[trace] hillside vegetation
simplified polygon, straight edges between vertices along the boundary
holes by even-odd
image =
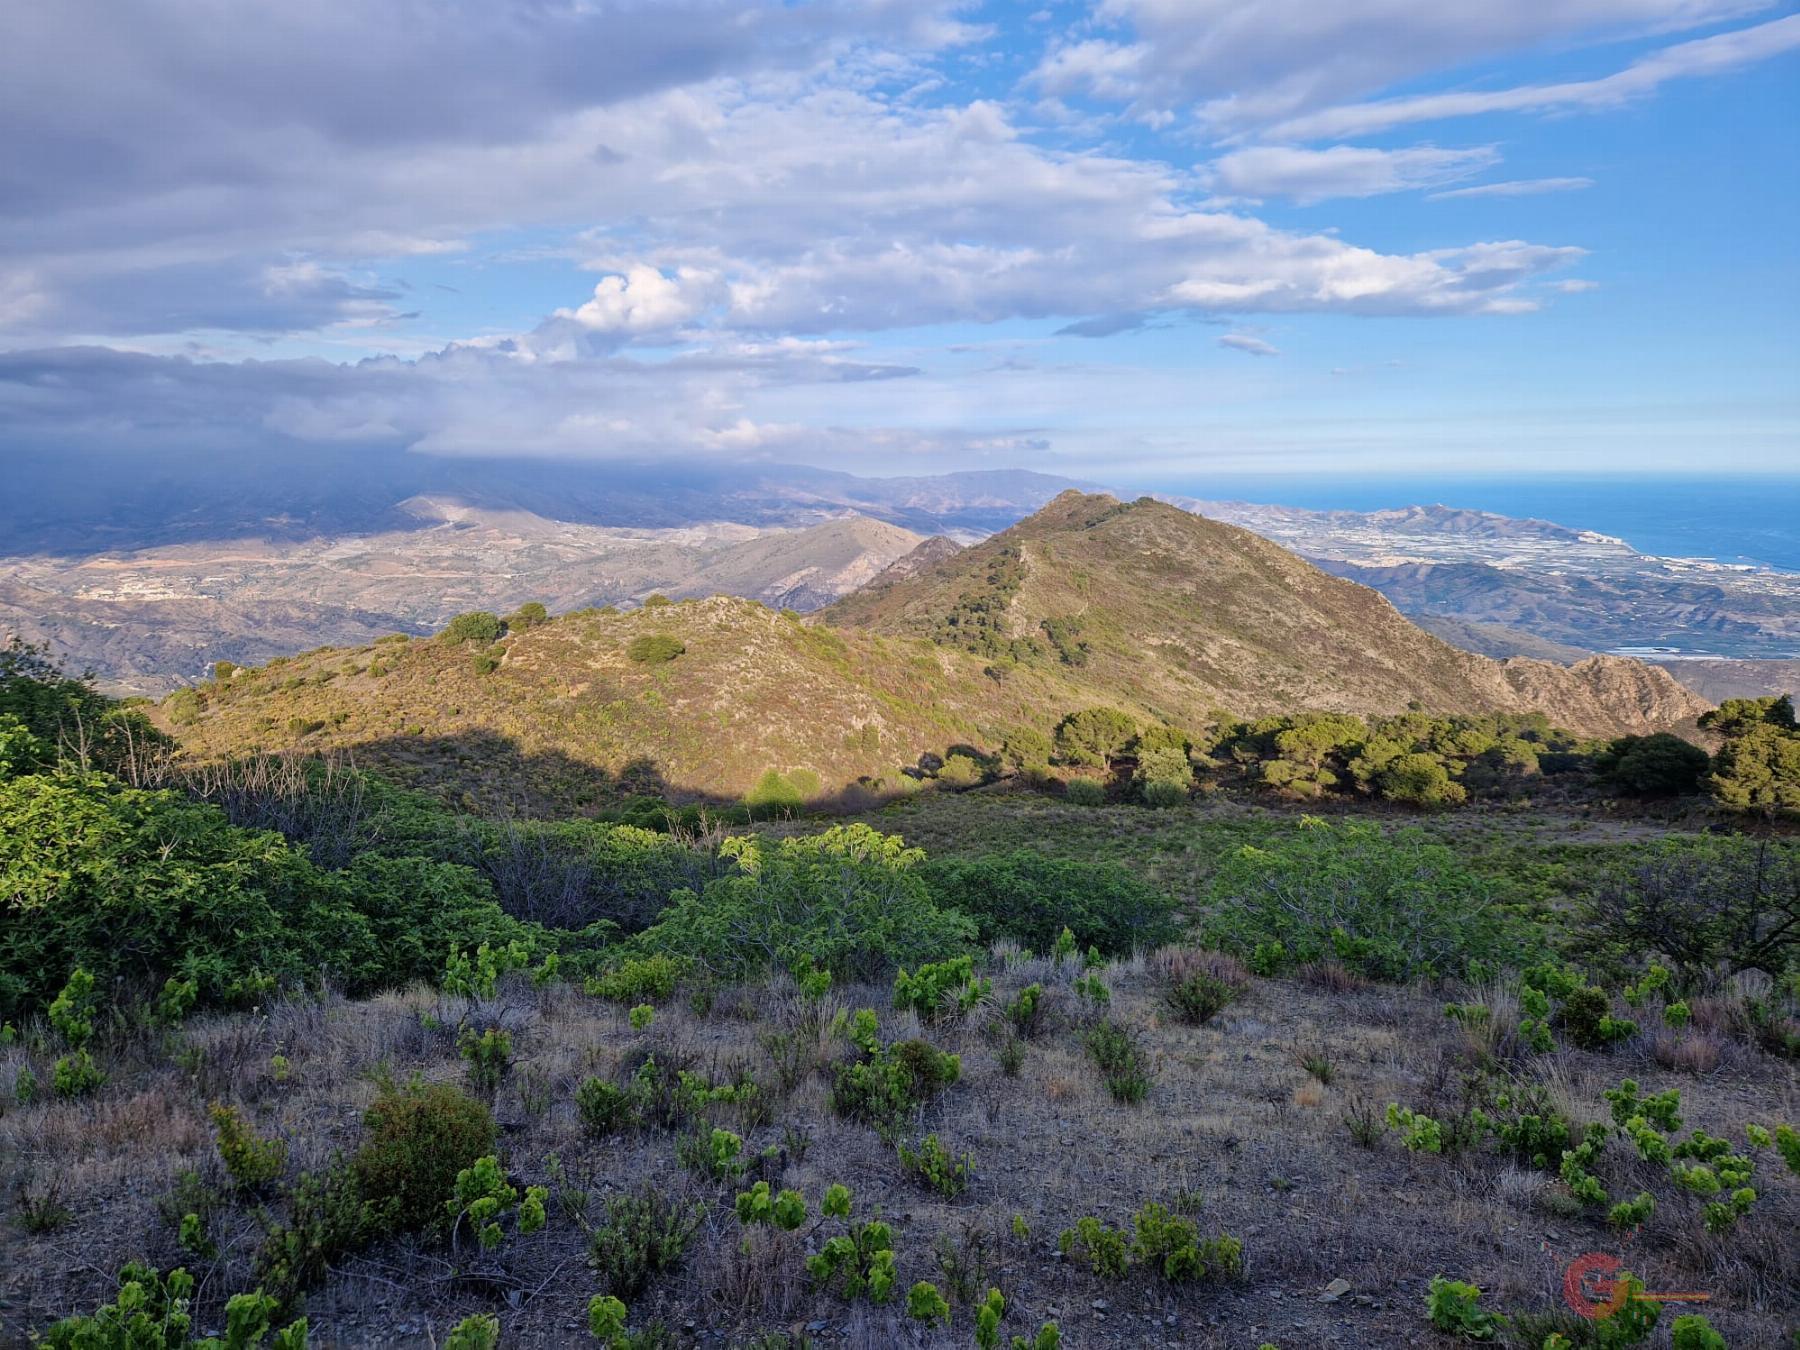
[[[1800,850],[1792,843],[1536,813],[1305,816],[1183,796],[1095,805],[1028,792],[932,793],[847,821],[796,814],[729,834],[662,807],[637,824],[485,817],[329,759],[170,760],[143,718],[15,647],[0,662],[0,1215],[0,1340],[103,1349],[331,1345],[932,1348],[1456,1346],[1468,1335],[1517,1350],[1772,1347],[1800,1316],[1800,1137],[1793,1128],[1800,1032]],[[1728,704],[1710,719],[1749,796],[1785,781],[1800,736],[1787,703]],[[1342,718],[1271,727],[1276,761],[1352,775]],[[1577,1256],[1620,1253],[1617,1308],[1582,1317],[1564,1285]],[[502,620],[471,613],[431,647],[473,665]],[[1099,714],[1063,724],[1061,753],[1099,755],[1121,724]],[[1662,1308],[1644,1289],[1705,1292],[1704,1309]],[[689,658],[664,641],[634,666],[668,671]],[[1669,747],[1648,738],[1617,753],[1662,765]],[[557,627],[524,610],[508,618],[517,638]]]
[[[802,785],[801,796],[905,791],[922,756],[997,756],[1010,745],[1046,744],[1069,714],[1104,706],[1140,725],[1178,728],[1184,745],[1231,719],[1311,709],[1347,713],[1546,714],[1549,722],[1588,737],[1643,732],[1696,717],[1705,707],[1658,670],[1606,657],[1568,669],[1533,661],[1492,662],[1454,649],[1409,624],[1373,591],[1329,577],[1259,537],[1158,504],[1067,493],[1024,523],[961,553],[926,547],[919,562],[828,609],[823,625],[727,597],[617,611],[590,610],[510,628],[493,641],[391,641],[316,652],[227,675],[165,700],[158,715],[193,754],[208,758],[262,748],[347,746],[406,781],[471,793],[471,801],[584,805],[640,790],[736,801],[772,772]],[[634,643],[665,638],[681,651],[665,661],[633,660]]]

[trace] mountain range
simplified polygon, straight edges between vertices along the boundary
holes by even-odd
[[[1545,712],[1553,722],[1592,736],[1686,723],[1708,706],[1659,670],[1620,658],[1592,657],[1571,667],[1521,659],[1498,662],[1461,651],[1413,626],[1376,592],[1325,573],[1255,534],[1151,500],[1067,492],[1016,525],[964,550],[927,549],[920,564],[841,599],[812,619],[733,597],[570,613],[505,637],[490,654],[442,640],[389,642],[320,651],[213,682],[165,702],[159,714],[198,754],[340,744],[401,776],[493,805],[592,800],[624,787],[734,798],[770,769],[814,775],[827,790],[868,779],[897,785],[906,766],[965,743],[990,752],[1022,731],[1047,736],[1066,712],[1105,704],[1143,720],[1199,727],[1226,713],[1251,715],[1304,708],[1391,714],[1415,705],[1436,712]]]
[[[112,692],[158,695],[199,678],[219,659],[251,666],[316,643],[360,644],[388,632],[433,632],[457,612],[539,601],[557,610],[722,592],[808,613],[856,590],[930,538],[911,569],[1007,527],[1078,483],[1050,475],[1007,471],[877,480],[795,466],[671,467],[376,456],[270,469],[271,477],[215,462],[203,479],[165,463],[154,473],[91,474],[92,503],[76,509],[79,473],[39,482],[28,459],[19,469],[26,491],[0,494],[0,631],[51,644],[72,666],[91,668]],[[1339,575],[1376,588],[1429,631],[1476,654],[1574,663],[1599,650],[1679,660],[1671,671],[1707,691],[1776,692],[1800,684],[1800,665],[1781,661],[1800,650],[1800,573],[1644,555],[1623,541],[1581,528],[1438,505],[1350,513],[1176,496],[1165,499],[1190,512],[1251,529]],[[1699,655],[1758,659],[1753,666],[1692,660]]]

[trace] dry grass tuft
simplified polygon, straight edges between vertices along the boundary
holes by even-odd
[[[1301,966],[1296,973],[1299,980],[1310,988],[1338,994],[1350,994],[1359,993],[1369,988],[1372,982],[1335,960],[1326,959],[1309,962]]]

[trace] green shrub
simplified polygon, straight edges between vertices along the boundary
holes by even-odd
[[[508,631],[523,632],[547,622],[549,617],[546,607],[540,602],[533,601],[524,603],[513,613],[505,618],[504,623]]]
[[[633,1097],[623,1089],[596,1077],[588,1077],[577,1087],[576,1098],[577,1111],[584,1129],[591,1136],[602,1137],[628,1129],[636,1122],[636,1111]]]
[[[1593,759],[1593,768],[1598,775],[1622,791],[1639,796],[1681,795],[1697,792],[1700,778],[1710,767],[1710,758],[1705,750],[1677,736],[1661,732],[1646,736],[1628,736],[1614,740]]]
[[[226,1337],[196,1341],[190,1338],[192,1319],[189,1309],[195,1296],[195,1282],[185,1269],[172,1269],[166,1277],[153,1267],[130,1263],[119,1272],[119,1290],[113,1302],[88,1315],[70,1316],[50,1326],[42,1342],[52,1350],[216,1350],[241,1350],[262,1344],[271,1331],[271,1319],[278,1310],[277,1301],[260,1290],[232,1295],[225,1304]],[[270,1350],[306,1350],[307,1322],[302,1318],[276,1331],[268,1342]]]
[[[390,1225],[400,1231],[422,1231],[443,1226],[442,1204],[453,1192],[458,1174],[492,1150],[498,1129],[488,1108],[452,1085],[412,1083],[401,1089],[386,1088],[364,1115],[365,1140],[352,1162],[364,1196],[383,1210]]]
[[[1170,747],[1141,749],[1134,781],[1146,803],[1153,807],[1165,808],[1178,805],[1186,800],[1192,783],[1192,768],[1184,748]]]
[[[1163,994],[1165,1002],[1181,1020],[1191,1025],[1204,1025],[1233,1001],[1238,991],[1231,985],[1204,971],[1192,971],[1173,980]]]
[[[1130,1265],[1129,1247],[1125,1234],[1106,1225],[1092,1217],[1084,1217],[1072,1228],[1064,1231],[1059,1238],[1059,1249],[1064,1256],[1086,1267],[1094,1274],[1111,1279],[1123,1278]]]
[[[936,1134],[928,1134],[916,1148],[904,1142],[899,1145],[897,1151],[902,1168],[931,1189],[948,1198],[953,1198],[967,1190],[973,1170],[973,1156],[969,1154],[955,1155],[946,1148]]]
[[[518,1233],[527,1234],[541,1229],[546,1221],[547,1189],[542,1187],[528,1187],[524,1200],[506,1178],[495,1155],[491,1154],[477,1159],[457,1174],[451,1196],[442,1206],[450,1221],[453,1241],[465,1229],[476,1237],[483,1249],[493,1250],[505,1239],[501,1221],[517,1207],[516,1225]]]
[[[1065,789],[1066,799],[1073,805],[1091,808],[1105,806],[1107,798],[1106,789],[1098,780],[1083,777],[1069,780]]]
[[[331,1267],[367,1245],[387,1226],[387,1215],[368,1203],[355,1172],[340,1162],[332,1165],[323,1175],[303,1173],[288,1196],[288,1219],[269,1228],[255,1258],[256,1278],[284,1310],[294,1305],[303,1293],[324,1283]]]
[[[982,763],[969,754],[955,753],[947,756],[942,766],[935,775],[937,781],[950,788],[965,789],[979,785],[986,776]]]
[[[500,1343],[500,1322],[495,1314],[476,1313],[462,1319],[450,1332],[445,1341],[444,1350],[498,1350]]]
[[[945,962],[925,963],[911,974],[903,967],[897,973],[894,987],[893,1006],[897,1009],[911,1009],[926,1021],[936,1020],[952,1011],[968,1011],[989,994],[992,984],[986,979],[973,974],[973,957],[965,955]]]
[[[439,635],[440,639],[449,644],[460,644],[472,641],[487,644],[497,641],[504,633],[504,626],[497,615],[486,611],[472,611],[455,616]]]
[[[236,1108],[215,1103],[208,1110],[216,1131],[218,1150],[228,1172],[241,1191],[255,1193],[277,1178],[285,1166],[287,1157],[287,1142],[276,1138],[261,1139]]]
[[[799,811],[805,804],[805,796],[796,785],[778,770],[771,768],[764,773],[744,796],[744,804],[753,815],[782,816]]]
[[[1575,925],[1580,954],[1605,968],[1636,969],[1648,952],[1659,956],[1683,988],[1713,977],[1721,967],[1728,973],[1759,969],[1778,981],[1800,956],[1800,842],[1746,838],[1668,839],[1633,853],[1631,865],[1606,871],[1579,902]]]
[[[786,1188],[777,1195],[773,1192],[769,1182],[765,1180],[756,1182],[750,1191],[740,1193],[735,1197],[734,1209],[740,1224],[771,1226],[787,1232],[796,1231],[806,1220],[806,1203],[800,1192]]]
[[[1147,1096],[1153,1077],[1149,1059],[1135,1031],[1121,1023],[1108,1019],[1097,1024],[1086,1033],[1085,1044],[1091,1057],[1099,1069],[1108,1091],[1116,1101],[1127,1104],[1137,1104]]]
[[[834,827],[816,835],[772,840],[733,836],[721,845],[721,857],[736,862],[737,871],[709,882],[701,892],[677,891],[659,923],[633,939],[633,948],[645,954],[659,952],[685,959],[716,979],[735,980],[771,966],[787,970],[805,959],[841,980],[876,979],[899,966],[911,967],[960,955],[975,934],[975,925],[956,911],[938,908],[918,870],[923,854],[861,823]]]
[[[686,647],[684,643],[670,634],[644,634],[632,640],[627,648],[627,656],[635,663],[654,666],[671,662],[685,653]]]
[[[586,982],[585,988],[588,995],[619,1003],[632,1004],[658,1001],[670,997],[682,972],[682,964],[668,955],[661,953],[639,958],[626,958]]]
[[[590,1258],[606,1292],[620,1298],[631,1298],[643,1289],[654,1276],[676,1268],[705,1217],[705,1205],[672,1199],[665,1188],[646,1184],[637,1191],[609,1198],[603,1221],[594,1228],[589,1241]]]
[[[1242,1243],[1226,1234],[1203,1240],[1192,1220],[1170,1214],[1165,1206],[1151,1201],[1145,1204],[1135,1216],[1131,1254],[1134,1261],[1158,1271],[1167,1280],[1174,1283],[1194,1282],[1207,1277],[1234,1278],[1242,1273]]]
[[[1474,1285],[1437,1275],[1431,1279],[1426,1301],[1428,1318],[1438,1331],[1478,1340],[1494,1339],[1498,1325],[1493,1315],[1477,1306],[1482,1292]]]
[[[1602,1050],[1636,1033],[1637,1028],[1632,1021],[1611,1017],[1611,997],[1598,986],[1584,986],[1569,992],[1562,1000],[1559,1013],[1560,1024],[1571,1042],[1584,1049]]]
[[[684,1166],[706,1178],[716,1181],[734,1180],[742,1176],[749,1167],[749,1162],[743,1155],[744,1138],[731,1131],[715,1127],[709,1131],[679,1139],[677,1143],[677,1159]]]
[[[891,1298],[895,1279],[895,1259],[890,1225],[879,1221],[869,1221],[859,1225],[852,1225],[848,1234],[834,1236],[823,1243],[817,1253],[807,1258],[806,1265],[809,1273],[821,1288],[837,1290],[844,1299],[852,1301],[865,1296],[874,1304],[883,1304]]]
[[[971,916],[984,945],[1008,937],[1037,952],[1050,952],[1065,926],[1082,949],[1093,947],[1110,956],[1128,955],[1136,948],[1151,948],[1174,940],[1179,934],[1175,899],[1119,862],[1056,859],[1028,848],[970,858],[939,858],[924,862],[918,871],[938,906]]]
[[[941,1051],[921,1040],[902,1041],[890,1046],[880,1043],[873,1013],[863,1010],[852,1033],[860,1052],[859,1058],[836,1065],[830,1103],[837,1114],[872,1126],[887,1140],[905,1118],[961,1077],[961,1057]]]
[[[355,854],[344,871],[325,871],[302,849],[267,831],[234,827],[221,808],[168,791],[139,790],[97,775],[37,776],[0,780],[0,870],[8,879],[0,898],[0,1016],[37,1009],[53,997],[64,972],[79,965],[100,983],[147,996],[173,979],[194,984],[195,1004],[260,1002],[277,986],[330,978],[351,994],[437,975],[447,944],[516,937],[530,930],[501,912],[487,883],[469,869],[427,858]],[[133,934],[129,945],[115,940],[121,930]]]
[[[1452,778],[1450,767],[1440,756],[1426,753],[1412,753],[1398,756],[1374,778],[1382,796],[1390,800],[1426,807],[1436,807],[1458,804],[1466,800],[1467,790]]]
[[[1055,752],[1062,763],[1072,765],[1099,766],[1124,749],[1137,733],[1139,724],[1127,714],[1111,708],[1097,707],[1068,714],[1057,727],[1054,739]]]
[[[1671,1350],[1729,1350],[1725,1338],[1712,1328],[1704,1315],[1688,1314],[1676,1318],[1671,1327]]]
[[[1528,955],[1525,932],[1453,850],[1409,829],[1390,837],[1366,824],[1332,825],[1310,819],[1266,847],[1244,847],[1224,861],[1209,885],[1212,913],[1201,929],[1205,942],[1247,958],[1260,973],[1329,958],[1371,978],[1401,982],[1423,977],[1465,975],[1472,966],[1493,968]]]
[[[929,1281],[918,1281],[910,1289],[908,1295],[908,1312],[910,1317],[929,1326],[942,1322],[947,1327],[951,1322],[950,1306],[939,1289]]]

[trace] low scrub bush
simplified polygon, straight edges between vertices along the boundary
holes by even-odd
[[[1434,1328],[1442,1332],[1477,1340],[1490,1340],[1496,1336],[1499,1327],[1494,1315],[1477,1305],[1482,1293],[1475,1285],[1437,1275],[1431,1280],[1426,1299],[1427,1316]]]
[[[585,990],[589,995],[624,1004],[637,1004],[663,1000],[671,995],[682,972],[682,964],[668,955],[657,954],[646,957],[625,959],[586,981]]]
[[[1100,1022],[1090,1029],[1085,1039],[1086,1048],[1100,1071],[1103,1081],[1114,1100],[1127,1104],[1137,1104],[1147,1097],[1153,1078],[1149,1057],[1135,1031],[1122,1023],[1109,1019]]]
[[[1104,785],[1096,779],[1085,777],[1077,777],[1068,781],[1065,790],[1065,799],[1073,805],[1090,808],[1097,808],[1106,805],[1107,795]]]
[[[872,1126],[886,1139],[921,1106],[961,1077],[961,1058],[915,1038],[890,1045],[881,1043],[874,1013],[863,1009],[852,1024],[851,1036],[859,1054],[854,1058],[838,1065],[834,1073],[830,1103],[837,1114]]]
[[[950,1012],[970,1010],[991,992],[991,982],[973,973],[973,957],[966,955],[948,961],[922,964],[913,974],[901,967],[895,978],[893,1005],[896,1009],[912,1009],[924,1020],[936,1020]]]
[[[279,1176],[286,1163],[288,1149],[285,1141],[276,1138],[264,1139],[257,1135],[253,1127],[236,1108],[215,1103],[208,1110],[215,1129],[218,1150],[228,1172],[241,1192],[254,1193],[263,1189]]]
[[[654,1277],[677,1267],[705,1217],[706,1206],[671,1197],[665,1188],[646,1185],[636,1191],[608,1199],[603,1220],[593,1229],[589,1242],[590,1259],[606,1293],[621,1298],[632,1298]]]
[[[902,1141],[897,1150],[901,1167],[928,1188],[948,1198],[953,1198],[967,1190],[973,1171],[973,1154],[956,1155],[946,1148],[936,1134],[927,1134],[916,1147]]]
[[[367,1201],[355,1171],[338,1161],[321,1174],[303,1173],[289,1193],[287,1221],[270,1225],[255,1258],[256,1279],[284,1309],[294,1305],[303,1293],[324,1283],[332,1265],[368,1245],[387,1225],[387,1213]]]
[[[633,639],[626,650],[629,659],[638,664],[654,666],[668,663],[685,654],[686,644],[669,634],[646,634]]]
[[[456,1243],[465,1233],[474,1237],[485,1251],[500,1247],[505,1235],[501,1222],[510,1215],[514,1217],[516,1230],[521,1235],[541,1230],[546,1222],[547,1187],[527,1187],[523,1199],[508,1181],[495,1155],[486,1155],[458,1172],[451,1197],[442,1204],[449,1218],[452,1243]]]
[[[442,1205],[454,1191],[458,1174],[491,1151],[498,1131],[489,1108],[452,1085],[412,1083],[401,1089],[386,1088],[364,1115],[365,1140],[351,1162],[365,1198],[382,1209],[386,1221],[393,1229],[409,1232],[442,1228],[445,1218]]]
[[[42,1343],[54,1350],[207,1350],[235,1350],[264,1344],[265,1336],[270,1350],[306,1350],[308,1326],[304,1317],[279,1330],[272,1327],[278,1301],[259,1290],[231,1296],[225,1307],[226,1337],[194,1339],[190,1336],[196,1281],[185,1269],[173,1269],[165,1275],[153,1267],[130,1263],[119,1272],[116,1299],[91,1314],[69,1317],[54,1324],[45,1332]]]
[[[1181,1020],[1192,1025],[1202,1025],[1208,1022],[1233,1001],[1239,991],[1223,981],[1203,971],[1195,971],[1171,981],[1164,993],[1164,1001]]]
[[[1134,1217],[1132,1234],[1111,1227],[1092,1217],[1085,1217],[1060,1235],[1058,1247],[1064,1256],[1104,1278],[1121,1279],[1136,1265],[1149,1268],[1171,1283],[1190,1283],[1207,1278],[1232,1279],[1242,1274],[1242,1242],[1226,1234],[1203,1239],[1193,1220],[1171,1214],[1165,1206],[1152,1202],[1145,1204]]]

